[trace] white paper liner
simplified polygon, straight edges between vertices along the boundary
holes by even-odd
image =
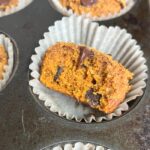
[[[89,143],[85,144],[81,142],[76,142],[75,144],[69,143],[63,144],[59,144],[56,146],[50,146],[40,149],[43,150],[111,150],[109,149],[108,149],[102,146],[97,146],[93,144]]]
[[[16,12],[24,8],[32,2],[34,0],[19,0],[19,2],[17,6],[15,7],[11,7],[13,8],[8,9],[5,11],[0,10],[0,17],[8,15]]]
[[[114,14],[110,14],[106,16],[97,17],[93,16],[92,16],[89,14],[82,14],[83,17],[88,18],[94,21],[101,21],[108,20],[119,17],[123,15],[129,11],[130,11],[137,1],[138,0],[126,0],[127,6],[124,8],[119,12]],[[53,8],[59,12],[64,15],[69,16],[73,15],[73,14],[78,16],[78,14],[76,14],[76,13],[72,11],[72,9],[67,10],[65,7],[63,7],[59,0],[49,0],[50,3]]]
[[[32,62],[29,67],[31,71],[31,77],[34,78],[28,82],[33,89],[33,93],[39,96],[39,100],[44,101],[44,105],[50,108],[50,111],[58,113],[59,116],[63,116],[70,120],[75,119],[76,121],[80,121],[83,119],[84,121],[89,123],[93,121],[100,122],[103,120],[111,120],[115,116],[121,116],[123,111],[128,111],[129,107],[127,102],[135,100],[139,96],[143,96],[143,90],[146,86],[147,72],[147,67],[145,64],[146,61],[140,48],[136,43],[137,43],[132,37],[125,29],[121,29],[118,27],[112,27],[100,26],[96,23],[92,22],[89,20],[82,17],[70,16],[72,17],[65,17],[60,21],[56,21],[54,26],[49,26],[49,32],[44,33],[44,39],[39,41],[39,47],[35,48],[35,53],[37,54],[31,56]],[[40,71],[40,66],[43,56],[48,48],[54,44],[59,41],[68,42],[73,42],[77,44],[84,44],[88,46],[93,47],[106,53],[111,54],[113,58],[121,63],[128,69],[135,74],[134,78],[131,82],[132,86],[131,90],[126,97],[124,102],[112,113],[105,116],[101,115],[102,114],[95,115],[94,110],[90,108],[78,103],[70,97],[58,93],[51,90],[47,88],[39,81]]]
[[[4,35],[5,34],[0,34],[0,45],[3,45],[6,51],[7,51],[8,59],[8,64],[4,66],[3,78],[4,79],[0,80],[0,92],[6,84],[12,72],[13,68],[14,60],[14,56],[13,45],[9,38]]]

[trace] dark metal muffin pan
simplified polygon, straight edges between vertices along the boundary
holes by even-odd
[[[149,115],[149,103],[150,97],[149,93],[150,89],[150,84],[148,79],[146,91],[144,95],[141,99],[136,101],[137,104],[132,105],[134,109],[121,117],[112,121],[103,123],[93,123],[89,124],[83,123],[77,123],[74,121],[70,121],[61,118],[49,111],[45,111],[44,108],[39,106],[35,101],[28,83],[29,79],[29,65],[31,61],[31,56],[34,52],[34,48],[38,46],[39,39],[43,38],[43,33],[48,31],[48,26],[53,25],[56,20],[59,20],[63,17],[49,5],[48,0],[36,0],[24,9],[14,14],[0,18],[0,30],[6,33],[16,41],[19,52],[19,61],[16,60],[18,67],[12,79],[2,92],[0,92],[0,149],[10,150],[38,150],[50,145],[63,141],[73,140],[80,141],[90,141],[110,148],[114,150],[145,150],[150,147],[148,139],[149,129],[149,120],[144,117]],[[106,22],[101,22],[98,24],[113,25],[118,25],[123,28],[126,28],[140,44],[147,60],[147,64],[149,67],[150,50],[149,52],[150,42],[149,44],[150,36],[150,19],[149,21],[150,9],[145,1],[140,0],[137,4],[129,13],[122,17]],[[146,138],[143,142],[142,138]]]

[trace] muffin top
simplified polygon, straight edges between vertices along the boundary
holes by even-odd
[[[18,5],[19,0],[0,0],[0,9],[1,11],[5,11],[5,10],[9,9]]]
[[[126,5],[126,0],[60,0],[60,2],[62,5],[68,9],[72,9],[75,13],[80,15],[81,14],[91,14],[91,15],[96,17],[107,16],[110,14],[114,14],[120,12],[122,8],[123,9]]]
[[[4,67],[8,62],[7,56],[8,58],[7,53],[5,49],[1,44],[0,46],[0,80],[4,79],[3,78]]]

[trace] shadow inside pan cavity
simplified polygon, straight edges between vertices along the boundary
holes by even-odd
[[[1,46],[2,44],[7,52],[8,62],[9,63],[5,66],[4,71],[3,78],[4,79],[0,80],[0,92],[2,92],[7,86],[11,81],[15,74],[18,67],[19,61],[19,51],[16,43],[14,39],[7,34],[3,32],[0,31],[0,36],[3,35],[4,35],[6,39],[10,40],[10,42],[12,46],[12,51],[10,54],[9,50],[10,52],[10,47],[6,47],[8,46],[6,41],[5,41],[1,39],[0,44]],[[3,41],[4,45],[2,43]],[[7,72],[8,70],[9,72],[9,73]],[[5,83],[4,81],[5,78]]]
[[[17,12],[23,9],[33,2],[35,0],[18,0],[17,5],[16,3],[13,7],[13,5],[9,8],[5,9],[3,6],[1,9],[1,7],[3,3],[0,5],[0,17],[6,16]],[[8,3],[12,1],[11,0],[9,1],[8,2]]]

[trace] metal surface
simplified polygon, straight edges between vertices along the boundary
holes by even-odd
[[[150,132],[150,119],[149,121],[150,113],[150,94],[149,96],[150,88],[150,81],[148,80],[145,94],[143,97],[134,109],[122,117],[113,121],[104,123],[88,124],[71,122],[61,118],[52,113],[46,111],[35,102],[30,90],[28,83],[29,77],[29,70],[28,68],[31,61],[30,58],[34,52],[34,48],[38,46],[39,39],[43,38],[43,33],[48,31],[48,26],[53,25],[55,20],[60,20],[63,16],[50,7],[48,0],[36,0],[26,8],[19,12],[2,18],[0,18],[0,30],[5,32],[11,36],[16,41],[19,51],[19,63],[17,71],[8,85],[0,94],[0,149],[9,150],[37,150],[49,145],[54,144],[58,142],[70,140],[85,141],[90,141],[113,149],[114,150],[147,150],[150,146],[149,140]],[[117,25],[128,30],[138,42],[141,46],[147,60],[147,64],[150,68],[150,16],[150,10],[148,7],[148,1],[144,0],[141,0],[129,13],[122,17],[106,22],[100,22],[100,24],[111,25]]]

